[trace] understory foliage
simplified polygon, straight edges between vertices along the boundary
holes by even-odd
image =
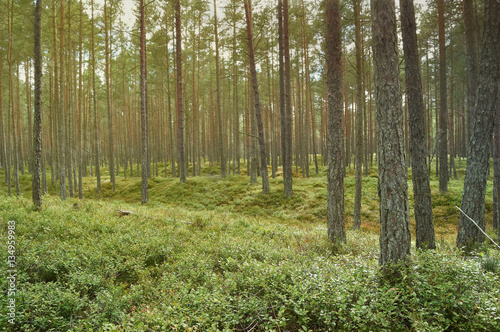
[[[410,262],[395,275],[380,273],[378,265],[378,236],[369,231],[347,231],[347,245],[334,251],[327,240],[325,223],[292,220],[263,215],[249,216],[230,211],[212,211],[157,204],[149,207],[125,203],[69,199],[63,202],[51,196],[45,196],[43,212],[34,212],[30,200],[23,196],[17,198],[2,196],[0,200],[1,242],[7,241],[7,220],[16,220],[17,282],[15,331],[234,331],[240,330],[269,331],[391,331],[408,330],[431,331],[492,331],[500,329],[500,292],[499,253],[484,249],[472,258],[466,258],[446,241],[438,241],[437,251],[413,251]],[[0,300],[3,304],[7,299],[7,280],[2,276]],[[6,306],[2,306],[0,327],[8,329]],[[132,210],[134,214],[119,218],[117,209]],[[7,275],[6,264],[1,264],[1,276]],[[6,261],[7,251],[1,250],[0,259]]]

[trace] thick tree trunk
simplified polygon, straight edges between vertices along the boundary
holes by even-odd
[[[380,265],[384,266],[404,261],[409,254],[411,245],[409,215],[407,175],[407,168],[405,164],[405,157],[401,102],[401,95],[399,79],[397,43],[395,8],[394,0],[372,0],[374,76],[377,112],[377,156],[379,180],[378,188],[380,204]]]
[[[32,193],[33,202],[37,210],[41,210],[42,203],[41,172],[41,168],[42,130],[42,99],[41,90],[42,65],[41,42],[41,22],[42,0],[37,0],[35,5],[34,44],[35,61],[34,68],[35,83],[34,88],[35,103],[33,135],[33,160]]]
[[[401,21],[405,62],[406,86],[408,99],[409,111],[410,150],[412,173],[412,179],[415,205],[414,209],[416,228],[416,244],[417,248],[422,248],[435,249],[435,239],[432,209],[430,182],[429,174],[427,170],[427,158],[425,119],[425,112],[422,94],[422,86],[418,48],[414,7],[413,0],[400,0],[401,16]]]
[[[341,33],[341,21],[340,0],[327,0],[326,5],[326,53],[327,75],[328,103],[328,158],[327,213],[327,225],[328,239],[337,244],[342,243],[346,241],[344,207],[344,165],[343,161],[344,153],[344,141],[342,83],[342,56]]]
[[[472,135],[469,143],[467,157],[467,166],[464,183],[464,189],[462,199],[462,210],[471,218],[476,221],[481,228],[485,230],[485,197],[493,130],[498,96],[498,87],[500,79],[500,64],[498,60],[498,54],[500,54],[500,9],[500,3],[495,0],[486,0],[484,10],[484,25],[478,90]],[[485,237],[462,213],[459,220],[458,231],[456,244],[460,248],[484,241]]]
[[[465,37],[467,72],[467,131],[466,146],[471,138],[477,97],[478,79],[479,68],[477,51],[476,28],[474,4],[474,0],[463,0],[463,13]]]

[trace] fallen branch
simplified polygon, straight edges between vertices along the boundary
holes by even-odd
[[[467,217],[470,221],[474,223],[474,224],[494,245],[500,249],[500,247],[492,238],[488,236],[478,224],[457,206],[455,206],[459,211]]]
[[[134,212],[130,211],[117,210],[119,214],[119,217],[125,216],[127,215],[134,214]]]

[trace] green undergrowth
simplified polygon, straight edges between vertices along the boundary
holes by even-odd
[[[43,211],[34,213],[29,197],[0,197],[1,242],[7,242],[7,220],[16,221],[16,326],[7,323],[6,306],[1,307],[0,327],[17,331],[343,331],[444,331],[500,330],[500,280],[498,252],[485,249],[471,259],[465,258],[448,243],[438,243],[438,250],[429,252],[413,251],[408,266],[402,267],[398,276],[384,275],[378,269],[378,235],[366,230],[347,232],[347,244],[334,251],[326,237],[325,223],[270,217],[265,214],[242,214],[229,208],[210,210],[156,203],[149,206],[113,201],[69,199],[65,201],[45,195]],[[1,264],[1,284],[5,291],[8,287],[6,264]],[[299,204],[293,200],[282,203],[279,194],[271,194],[271,204]],[[117,209],[133,211],[132,215],[119,217]],[[8,294],[0,292],[0,302],[6,303]],[[2,249],[0,259],[6,262],[8,253]],[[251,200],[262,200],[257,192]]]
[[[246,163],[241,164],[241,174],[229,174],[225,179],[216,174],[219,170],[217,165],[210,167],[208,163],[203,163],[202,177],[187,177],[187,183],[180,185],[179,179],[170,177],[170,167],[167,163],[168,177],[164,177],[163,163],[158,166],[158,176],[151,177],[148,184],[149,192],[149,207],[180,207],[193,212],[202,211],[212,211],[216,213],[235,212],[247,217],[263,217],[278,220],[295,221],[298,225],[305,222],[324,223],[326,218],[327,183],[325,166],[320,166],[319,173],[315,174],[314,165],[310,165],[310,178],[303,178],[301,170],[294,167],[293,198],[284,196],[281,169],[279,167],[276,179],[270,178],[271,193],[263,196],[259,177],[257,184],[251,184],[246,173]],[[447,194],[439,193],[438,177],[431,173],[431,186],[436,238],[451,241],[456,235],[459,213],[455,206],[460,206],[463,185],[464,169],[458,168],[459,179],[450,179]],[[83,199],[99,200],[105,202],[120,202],[126,204],[139,203],[141,199],[141,178],[131,177],[128,170],[127,177],[123,177],[123,170],[117,173],[116,188],[114,192],[106,168],[102,168],[102,193],[97,193],[95,177],[83,177]],[[372,167],[363,178],[361,216],[363,229],[375,233],[379,231],[379,217],[377,188],[378,176],[376,167]],[[345,194],[345,214],[347,226],[352,225],[353,220],[355,183],[355,172],[353,167],[347,169],[344,182]],[[492,182],[488,181],[485,210],[487,223],[491,225],[492,215]],[[31,176],[27,173],[20,176],[21,192],[28,197],[31,193]],[[415,228],[413,215],[414,211],[412,185],[410,168],[409,175],[410,218],[413,232]],[[50,195],[56,195],[56,188],[50,184],[50,171],[48,177]],[[4,182],[0,180],[0,191],[6,194],[7,190]],[[208,175],[209,167],[213,175]],[[152,172],[157,169],[153,165]],[[465,161],[460,164],[465,167]],[[2,169],[0,176],[4,177]],[[137,175],[136,168],[133,175]]]

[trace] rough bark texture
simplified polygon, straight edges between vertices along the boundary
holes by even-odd
[[[356,65],[356,109],[355,130],[356,150],[355,161],[356,165],[355,188],[354,215],[354,228],[359,229],[361,225],[361,204],[362,182],[363,141],[363,137],[362,133],[363,123],[363,109],[364,101],[362,100],[363,94],[362,70],[361,45],[360,20],[361,0],[354,0],[355,37]]]
[[[245,0],[245,9],[247,28],[247,34],[249,50],[249,54],[250,70],[254,95],[254,102],[255,104],[254,109],[256,118],[260,153],[261,169],[262,185],[263,193],[266,194],[270,192],[267,165],[267,160],[263,126],[259,96],[257,76],[255,65],[255,61],[252,28],[251,9],[249,5],[249,0]]]
[[[481,228],[485,230],[485,196],[489,161],[498,94],[498,86],[500,78],[500,62],[498,56],[500,52],[500,3],[496,0],[486,0],[484,11],[484,25],[478,90],[472,135],[468,145],[467,163],[461,207],[466,214],[478,223]],[[462,213],[459,220],[458,231],[456,244],[459,248],[471,245],[476,242],[483,242],[485,237]]]
[[[335,243],[341,243],[346,241],[344,207],[344,142],[342,80],[342,64],[341,23],[340,0],[327,0],[326,5],[326,53],[327,75],[328,103],[328,162],[327,209],[327,228],[329,240]]]
[[[286,154],[283,163],[284,185],[284,192],[286,196],[293,196],[292,181],[292,115],[291,92],[290,60],[289,43],[289,37],[288,0],[284,0],[283,5],[283,41],[284,63],[285,109],[285,136],[284,138],[286,146]]]
[[[474,113],[477,95],[478,79],[478,57],[477,52],[476,29],[474,5],[474,0],[463,0],[463,12],[466,50],[467,76],[467,138],[469,141],[472,133],[472,125],[474,121]]]
[[[440,86],[440,102],[439,125],[439,191],[443,193],[447,192],[449,179],[448,172],[448,137],[447,133],[448,121],[447,96],[446,57],[445,34],[444,4],[444,0],[438,0],[438,28],[439,50],[439,64]]]
[[[412,179],[415,205],[414,209],[416,228],[416,244],[417,248],[424,248],[435,249],[435,239],[432,209],[430,182],[429,174],[427,170],[427,153],[425,119],[425,111],[422,93],[422,86],[416,29],[415,14],[413,0],[400,0],[402,34],[405,63],[406,88],[409,112],[410,150],[412,173]]]
[[[186,183],[186,169],[185,165],[184,142],[184,117],[182,97],[182,59],[181,36],[181,28],[180,5],[180,0],[175,1],[175,10],[176,56],[176,62],[177,78],[176,76],[177,87],[176,91],[177,95],[177,136],[178,158],[178,167],[180,179],[180,183]]]
[[[402,125],[403,113],[401,105],[401,98],[398,65],[395,7],[394,0],[372,0],[374,71],[374,77],[376,101],[377,141],[377,155],[379,182],[378,189],[380,204],[380,265],[394,264],[404,260],[410,253],[410,231],[408,203],[407,169],[405,163],[404,138]]]
[[[146,68],[145,29],[145,15],[144,0],[140,0],[140,82],[141,104],[141,135],[142,139],[141,154],[142,165],[141,163],[142,184],[141,189],[141,204],[146,204],[148,201],[148,128],[147,124],[148,118],[147,111],[146,76]]]
[[[500,239],[500,225],[499,221],[500,215],[500,154],[500,85],[499,87],[497,97],[497,102],[495,118],[494,133],[493,165],[494,167],[493,194],[493,229],[496,229]]]
[[[34,205],[37,210],[40,210],[42,205],[41,190],[41,152],[42,140],[41,136],[42,126],[42,111],[41,80],[42,72],[41,37],[41,22],[42,0],[37,0],[35,7],[34,42],[34,52],[35,56],[34,73],[35,79],[34,92],[35,100],[33,136],[33,165],[32,188],[32,196]]]

